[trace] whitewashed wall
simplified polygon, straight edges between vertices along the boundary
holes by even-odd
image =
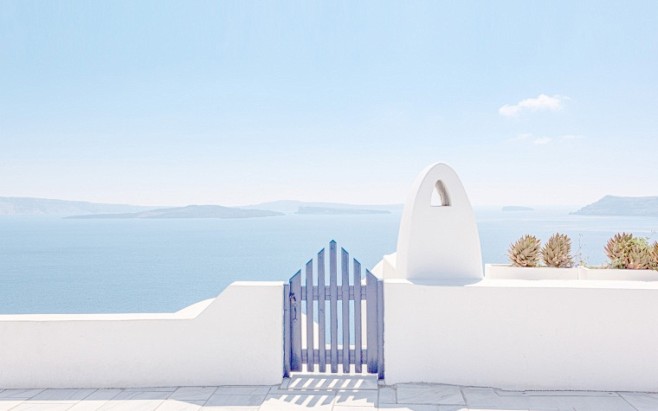
[[[121,387],[261,384],[279,384],[282,376],[283,282],[234,282],[215,299],[200,303],[173,314],[39,315],[0,315],[0,388],[67,387]]]
[[[658,282],[486,280],[469,286],[415,285],[405,280],[387,280],[384,287],[386,308],[385,330],[386,383],[391,384],[402,382],[429,382],[517,389],[597,390],[658,391]]]

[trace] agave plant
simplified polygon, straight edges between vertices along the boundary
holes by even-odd
[[[508,256],[513,266],[522,267],[535,267],[538,265],[541,241],[534,236],[530,235],[525,235],[511,245],[508,251]]]
[[[544,246],[541,251],[542,258],[545,264],[550,267],[564,268],[573,267],[573,259],[571,255],[571,240],[567,235],[557,233],[551,236]]]
[[[650,269],[654,267],[656,263],[655,250],[656,246],[651,247],[646,239],[635,237],[631,234],[623,233],[617,233],[608,242],[605,248],[605,251],[610,261],[611,268],[632,269]]]
[[[633,238],[632,234],[622,233],[618,233],[608,240],[605,251],[610,261],[610,266],[613,268],[626,268],[627,264],[628,264],[627,257],[630,251],[631,241]]]

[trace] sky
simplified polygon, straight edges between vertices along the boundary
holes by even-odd
[[[150,205],[218,204],[239,205],[284,199],[360,203],[403,203],[415,176],[430,163],[445,162],[458,172],[473,205],[586,205],[607,194],[635,196],[658,195],[658,1],[554,1],[362,1],[328,2],[176,1],[1,1],[0,6],[0,196],[22,196]]]

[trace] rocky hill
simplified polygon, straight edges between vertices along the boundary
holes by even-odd
[[[599,200],[578,210],[571,214],[581,215],[604,216],[658,216],[658,197],[626,197],[607,195]]]

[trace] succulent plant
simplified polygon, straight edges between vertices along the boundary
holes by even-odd
[[[631,234],[623,233],[618,233],[609,240],[605,248],[605,252],[610,260],[610,265],[612,268],[631,269],[650,269],[656,266],[655,245],[652,247],[645,238],[641,238],[635,237]]]
[[[652,250],[645,239],[635,238],[632,243],[630,251],[628,257],[628,264],[626,268],[631,269],[649,269],[653,268],[653,255]]]
[[[508,256],[513,266],[522,267],[536,267],[539,260],[540,246],[541,244],[539,239],[531,235],[525,235],[511,245],[508,251]]]
[[[571,241],[568,235],[556,233],[550,237],[544,246],[541,251],[542,258],[545,264],[550,267],[564,268],[573,267],[573,259],[571,255]]]
[[[609,239],[605,248],[605,252],[610,261],[610,266],[613,268],[625,268],[628,262],[627,257],[629,253],[633,237],[632,234],[622,233],[617,233],[610,239]]]

